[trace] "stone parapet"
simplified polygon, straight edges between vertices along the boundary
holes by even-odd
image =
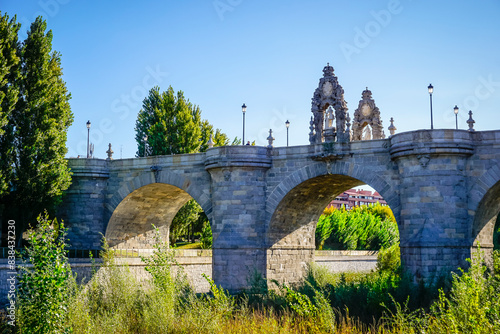
[[[415,156],[434,155],[462,155],[469,156],[474,153],[474,145],[473,136],[470,132],[463,130],[418,130],[420,131],[405,132],[391,136],[390,141],[390,154],[392,159],[395,159],[411,155]]]
[[[208,170],[215,168],[240,167],[262,168],[266,169],[271,167],[272,160],[270,156],[270,150],[266,148],[257,146],[243,145],[245,146],[231,146],[215,147],[207,150],[206,154],[205,167]]]

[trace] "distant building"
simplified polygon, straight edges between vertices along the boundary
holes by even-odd
[[[334,199],[327,207],[333,207],[337,209],[341,208],[344,205],[346,209],[350,209],[357,206],[372,204],[379,202],[382,205],[386,206],[387,204],[381,195],[377,191],[373,192],[368,190],[357,189],[351,189],[344,192]]]

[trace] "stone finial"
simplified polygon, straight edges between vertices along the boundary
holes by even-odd
[[[109,142],[108,149],[106,152],[108,156],[106,160],[113,160],[112,156],[114,152],[112,149],[112,147],[111,142],[110,144]]]
[[[473,120],[472,115],[473,114],[471,110],[469,112],[469,119],[467,121],[469,127],[468,131],[472,132],[476,130],[474,130],[474,125],[475,121]]]
[[[315,138],[314,123],[313,116],[311,116],[310,125],[309,130],[310,128],[309,138],[310,144],[313,144],[315,142]]]
[[[275,139],[272,135],[272,129],[269,130],[269,135],[267,139],[269,144],[267,147],[268,148],[273,148],[273,142]]]
[[[327,63],[327,67],[326,65],[323,70],[324,76],[325,77],[329,76],[333,76],[334,74],[334,68]]]
[[[214,146],[213,137],[212,139],[212,134],[210,134],[209,140],[207,144],[208,144],[208,148],[213,148]]]
[[[367,100],[372,99],[372,93],[368,88],[367,86],[366,88],[362,93],[362,99],[366,99]]]
[[[348,111],[346,114],[346,130],[347,138],[348,138],[350,142],[351,140],[351,131],[350,129],[351,125],[350,121],[351,121]]]
[[[389,131],[391,136],[395,134],[395,131],[398,129],[393,125],[394,121],[393,117],[391,117],[390,122],[391,123],[389,127],[388,128]]]

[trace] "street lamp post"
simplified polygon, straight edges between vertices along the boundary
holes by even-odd
[[[428,89],[428,91],[430,95],[430,104],[431,120],[431,129],[433,129],[433,122],[432,105],[432,98],[433,88],[432,84],[429,84]]]
[[[87,158],[90,158],[90,152],[89,139],[89,135],[91,124],[90,120],[88,120],[86,124],[86,126],[88,130],[87,147]]]
[[[243,120],[243,132],[242,141],[242,145],[245,145],[245,116],[247,105],[246,107],[245,102],[242,106]]]
[[[143,139],[144,143],[144,157],[146,157],[147,156],[146,145],[148,137],[147,135],[144,135]]]
[[[456,118],[456,128],[458,131],[458,115],[459,109],[457,105],[454,107],[454,111]]]
[[[289,128],[290,122],[287,120],[285,123],[287,131],[287,148],[289,145]]]

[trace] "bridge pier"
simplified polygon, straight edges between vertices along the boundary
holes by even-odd
[[[470,256],[469,224],[467,186],[467,160],[474,152],[469,132],[465,131],[451,131],[415,131],[394,136],[391,141],[391,155],[399,167],[400,180],[401,218],[399,223],[402,264],[413,273],[416,279],[424,278],[428,280],[466,265],[465,259]]]
[[[266,148],[260,147],[238,146],[228,146],[208,150],[205,162],[206,170],[210,173],[211,179],[212,203],[213,210],[212,221],[213,245],[213,278],[216,284],[221,286],[230,291],[235,292],[249,286],[247,280],[254,271],[265,275],[266,262],[265,233],[265,210],[266,172],[271,166],[271,159]]]

